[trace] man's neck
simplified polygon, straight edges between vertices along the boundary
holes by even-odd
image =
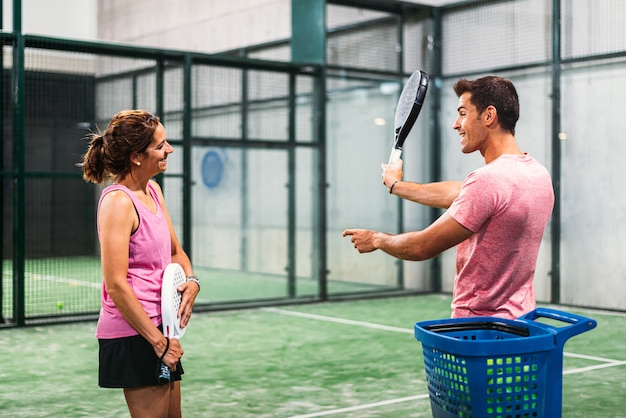
[[[506,154],[513,155],[523,155],[523,153],[518,146],[515,138],[512,134],[507,132],[506,134],[497,135],[489,141],[489,147],[485,151],[483,155],[486,165],[501,156]]]

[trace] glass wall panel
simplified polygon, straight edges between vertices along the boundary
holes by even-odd
[[[266,150],[206,147],[194,147],[192,164],[193,192],[193,250],[195,268],[208,279],[208,302],[283,297],[287,296],[288,238],[287,211],[287,152],[280,150]]]
[[[626,61],[622,59],[610,62],[572,65],[565,66],[563,72],[562,129],[565,135],[562,143],[562,191],[561,298],[563,303],[614,309],[624,309],[626,260],[623,256],[623,238],[626,234],[626,224],[622,222],[626,215],[626,198],[623,191],[626,180],[626,167],[624,160],[626,145],[619,133],[623,110],[621,105],[626,95]]]
[[[381,162],[388,160],[394,137],[393,122],[400,86],[398,82],[337,78],[329,81],[329,95],[327,105],[327,132],[328,212],[328,244],[329,278],[333,281],[370,284],[373,288],[377,286],[395,287],[398,283],[398,261],[380,251],[361,255],[353,247],[349,238],[342,238],[342,230],[350,228],[363,228],[397,233],[398,213],[398,199],[390,195],[381,183]]]

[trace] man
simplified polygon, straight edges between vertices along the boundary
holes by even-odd
[[[347,229],[342,236],[352,236],[351,241],[360,253],[367,253],[378,249],[400,259],[417,261],[429,259],[457,245],[457,270],[454,285],[452,305],[452,317],[493,316],[516,318],[536,308],[533,280],[540,243],[554,204],[554,196],[549,172],[529,155],[521,151],[515,138],[515,126],[519,116],[519,103],[516,89],[510,81],[499,77],[490,76],[470,81],[461,78],[453,87],[459,99],[458,114],[453,126],[461,138],[461,149],[463,153],[481,152],[486,165],[469,174],[463,183],[452,181],[423,184],[402,181],[402,161],[391,167],[383,164],[383,182],[392,194],[422,204],[448,210],[425,230],[408,232],[396,235],[361,229]]]

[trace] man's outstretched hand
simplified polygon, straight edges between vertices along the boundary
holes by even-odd
[[[342,235],[344,237],[351,236],[351,241],[356,249],[361,253],[366,253],[371,252],[377,249],[374,243],[376,236],[377,232],[369,230],[363,229],[345,229]]]

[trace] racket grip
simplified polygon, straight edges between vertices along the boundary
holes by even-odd
[[[170,371],[169,367],[162,362],[161,361],[160,365],[158,377],[158,383],[163,385],[164,384],[170,383]]]
[[[396,148],[394,147],[391,152],[391,153],[388,164],[390,165],[394,164],[398,162],[402,153],[402,148]]]

